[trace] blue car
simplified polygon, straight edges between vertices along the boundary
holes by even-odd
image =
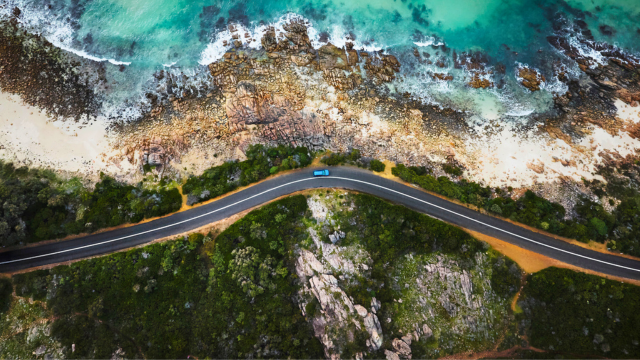
[[[329,170],[325,169],[326,170],[316,170],[313,172],[313,176],[315,177],[322,176],[329,176]]]

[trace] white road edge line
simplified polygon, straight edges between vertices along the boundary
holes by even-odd
[[[569,254],[589,260],[633,271],[640,272],[640,269],[637,269],[616,264],[593,258],[583,255],[575,253],[536,241],[525,237],[491,225],[456,212],[420,199],[389,188],[384,187],[380,185],[369,183],[364,181],[346,178],[332,177],[350,181],[359,182],[384,189],[421,202],[436,208],[449,212],[458,216],[497,230],[533,243],[547,247],[551,249]]]
[[[396,193],[431,206],[448,212],[499,231],[545,247],[589,260],[616,267],[633,271],[640,272],[640,269],[637,269],[616,264],[575,253],[536,241],[491,225],[426,201],[383,186],[360,180],[333,176],[330,176],[330,178],[356,182],[380,188],[390,192]],[[275,187],[226,206],[176,223],[134,234],[93,244],[83,246],[25,258],[1,262],[0,265],[29,260],[83,249],[117,241],[168,228],[200,218],[236,205],[280,188],[299,182],[318,179],[324,179],[320,177],[307,178],[294,181],[281,185]]]
[[[320,178],[307,178],[294,181],[272,188],[261,193],[257,194],[223,207],[217,209],[179,222],[134,234],[93,244],[86,245],[70,249],[66,249],[51,253],[38,255],[26,258],[18,259],[2,262],[0,264],[1,265],[44,257],[83,249],[113,242],[149,233],[168,228],[184,223],[203,217],[236,205],[251,199],[285,186],[304,181],[318,179]]]

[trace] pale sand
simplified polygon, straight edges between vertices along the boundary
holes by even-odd
[[[599,127],[591,126],[589,134],[576,144],[568,144],[560,139],[552,139],[547,133],[537,134],[537,130],[533,130],[528,133],[519,133],[510,125],[502,123],[500,127],[492,129],[496,134],[488,134],[484,128],[476,128],[480,136],[476,138],[465,139],[467,146],[467,158],[465,162],[468,167],[465,177],[471,180],[483,182],[490,186],[500,186],[527,187],[537,183],[551,182],[567,177],[579,182],[582,178],[604,180],[600,175],[595,175],[596,167],[602,160],[600,153],[604,151],[618,152],[622,157],[640,150],[640,139],[633,139],[623,130],[614,136]],[[618,108],[617,117],[628,123],[636,123],[640,121],[640,107],[633,108],[618,100],[615,104]],[[543,162],[545,171],[541,174],[536,173],[527,166],[528,163],[538,164]],[[558,160],[573,161],[573,165],[565,166]]]
[[[114,154],[110,146],[105,124],[95,121],[85,125],[71,120],[63,121],[55,121],[37,108],[24,104],[18,96],[0,92],[0,158],[6,161],[11,161],[18,165],[26,165],[32,167],[45,167],[72,173],[79,173],[91,177],[95,176],[101,171],[108,173],[116,173],[131,170],[131,165],[126,161],[116,164],[107,159]]]
[[[631,106],[618,99],[614,103],[618,110],[616,116],[622,120],[631,122],[636,123],[640,122],[640,106],[636,107]]]

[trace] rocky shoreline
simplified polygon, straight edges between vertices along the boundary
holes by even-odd
[[[95,89],[106,86],[105,70],[100,63],[96,63],[64,51],[54,46],[42,36],[31,34],[19,26],[18,20],[22,12],[16,7],[13,11],[14,19],[0,21],[0,89],[5,92],[20,95],[25,103],[45,110],[50,117],[55,119],[59,118],[85,121],[96,115],[101,105],[101,100]]]
[[[615,103],[617,98],[635,110],[640,99],[640,62],[614,47],[594,42],[582,34],[580,42],[608,60],[603,64],[585,56],[567,39],[580,29],[550,37],[549,43],[577,63],[582,72],[578,78],[570,77],[562,65],[555,66],[555,77],[567,86],[568,92],[554,97],[552,109],[518,125],[497,121],[478,127],[474,125],[473,114],[460,110],[430,105],[416,100],[412,94],[395,92],[395,84],[403,80],[402,63],[392,54],[356,50],[351,42],[341,49],[329,43],[317,49],[311,46],[305,21],[293,19],[278,37],[273,29],[268,29],[260,40],[262,49],[248,48],[240,40],[250,35],[231,25],[233,47],[220,59],[206,66],[212,83],[205,88],[180,88],[170,72],[161,71],[156,74],[157,92],[147,94],[150,108],[139,121],[114,123],[111,130],[112,152],[103,155],[106,162],[127,173],[117,173],[119,178],[129,182],[138,181],[144,165],[152,166],[158,174],[177,179],[196,174],[230,159],[242,159],[244,150],[252,143],[303,145],[313,150],[349,151],[356,148],[365,156],[411,165],[425,166],[437,175],[446,175],[441,164],[451,164],[464,170],[463,177],[495,186],[534,189],[545,197],[561,199],[569,209],[577,194],[594,195],[580,183],[582,178],[602,180],[596,170],[609,157],[637,156],[640,121],[620,119]],[[98,95],[79,96],[66,112],[38,100],[56,84],[35,78],[22,82],[5,71],[0,75],[3,90],[21,94],[26,101],[70,117],[81,117],[93,111],[99,103]],[[504,86],[493,75],[504,73],[503,66],[488,66],[491,61],[481,53],[459,53],[452,51],[453,68],[468,71],[468,86],[480,90]],[[522,65],[516,70],[516,77],[522,86],[532,92],[539,92],[549,80],[536,69]],[[88,92],[88,81],[101,82],[99,65],[93,77],[71,76],[59,92],[60,96]],[[78,63],[48,60],[47,65],[81,74]],[[414,56],[423,62],[448,62],[446,58],[429,58],[415,49]],[[451,82],[454,76],[433,72],[432,77]],[[35,88],[10,86],[17,82],[44,85]],[[2,61],[17,66],[18,58],[3,56]],[[4,47],[5,52],[21,54],[17,49]],[[528,149],[542,149],[541,154],[533,154]],[[22,66],[36,66],[27,61]],[[35,72],[23,71],[26,77]]]

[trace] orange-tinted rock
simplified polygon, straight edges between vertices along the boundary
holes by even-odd
[[[437,80],[435,79],[446,81],[451,81],[454,79],[452,75],[450,74],[439,73],[435,73],[431,75],[432,79]]]
[[[493,87],[493,83],[488,79],[480,77],[486,74],[482,73],[474,73],[474,74],[471,80],[468,84],[470,86],[477,89],[480,88],[484,89]]]
[[[380,55],[378,56],[368,56],[366,59],[365,68],[369,76],[383,82],[389,82],[395,79],[395,75],[400,69],[400,64],[396,57],[392,55]]]
[[[531,68],[525,67],[519,68],[518,76],[522,79],[521,84],[528,89],[533,92],[540,90],[540,85],[546,81],[545,77],[537,72],[537,71]]]

